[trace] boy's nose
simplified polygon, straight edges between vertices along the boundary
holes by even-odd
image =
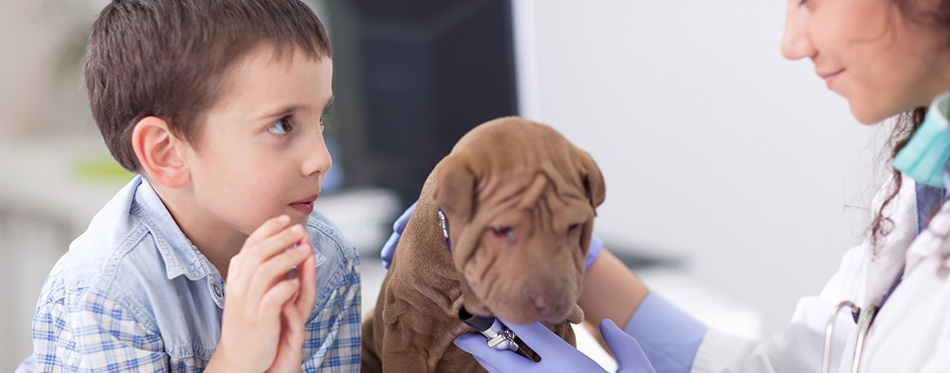
[[[810,25],[810,14],[808,9],[797,0],[789,0],[787,8],[785,28],[781,44],[781,50],[784,57],[790,60],[795,60],[808,57],[814,57],[817,53],[811,38]]]
[[[304,159],[302,166],[302,172],[304,176],[309,176],[317,174],[325,175],[332,165],[332,159],[323,137],[321,136],[317,141],[316,139],[314,146],[308,147]]]

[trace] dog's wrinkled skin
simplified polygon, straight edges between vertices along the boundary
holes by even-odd
[[[605,199],[605,187],[602,174],[589,154],[575,147],[551,127],[508,116],[478,126],[463,137],[448,156],[437,165],[425,183],[418,204],[403,233],[385,279],[375,308],[363,325],[362,372],[457,372],[484,371],[473,358],[452,343],[456,337],[473,329],[459,321],[458,312],[463,304],[468,312],[482,316],[496,316],[516,324],[542,321],[558,335],[574,345],[574,335],[569,322],[579,323],[584,317],[576,302],[581,290],[585,260],[591,236],[595,209]],[[440,206],[448,219],[451,251],[447,248],[437,214]]]

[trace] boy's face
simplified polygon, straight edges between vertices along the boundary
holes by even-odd
[[[286,51],[278,58],[274,46],[265,43],[251,50],[225,74],[220,98],[207,113],[196,146],[185,146],[183,154],[191,174],[194,205],[187,207],[192,224],[190,231],[201,229],[203,235],[214,234],[223,239],[239,234],[248,235],[270,218],[285,214],[297,223],[305,224],[321,188],[321,184],[332,162],[323,138],[323,115],[332,100],[332,61],[325,57],[315,61],[303,50]]]

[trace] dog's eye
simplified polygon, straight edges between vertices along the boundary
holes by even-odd
[[[510,227],[502,226],[497,226],[491,228],[496,236],[505,236],[509,242],[514,243],[516,238],[514,229]]]

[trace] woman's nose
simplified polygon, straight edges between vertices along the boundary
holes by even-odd
[[[807,7],[801,5],[800,0],[789,0],[786,15],[786,22],[783,36],[781,46],[782,53],[785,58],[792,60],[815,56],[817,52],[812,41],[810,29],[810,14]]]

